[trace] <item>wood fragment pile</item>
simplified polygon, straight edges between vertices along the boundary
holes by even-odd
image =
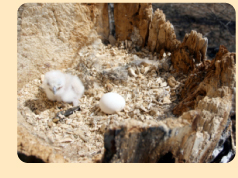
[[[149,121],[158,122],[166,118],[174,116],[171,109],[176,105],[177,97],[176,90],[180,87],[181,83],[175,80],[175,75],[168,73],[172,69],[170,59],[170,54],[164,54],[163,60],[155,60],[156,56],[149,60],[149,53],[140,52],[139,55],[128,53],[129,49],[122,45],[119,50],[117,47],[105,46],[99,40],[91,45],[84,48],[79,51],[79,56],[72,66],[64,71],[79,76],[86,88],[85,94],[80,100],[80,105],[81,111],[78,111],[68,117],[62,116],[61,121],[55,117],[56,113],[62,110],[67,110],[73,106],[70,104],[49,101],[46,96],[41,86],[42,82],[40,78],[34,80],[25,85],[18,93],[18,109],[26,120],[31,125],[33,133],[41,138],[56,149],[72,162],[90,162],[97,158],[101,157],[104,151],[104,144],[103,135],[110,125],[116,125],[127,120],[134,120],[143,123]],[[123,112],[111,115],[108,115],[102,112],[99,107],[99,101],[102,95],[110,91],[121,94],[126,99],[126,106]]]

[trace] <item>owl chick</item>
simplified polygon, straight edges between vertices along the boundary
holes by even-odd
[[[73,103],[73,106],[77,106],[79,104],[79,100],[83,94],[84,92],[84,87],[82,83],[78,77],[69,74],[65,74],[60,71],[56,70],[52,70],[52,71],[47,72],[44,77],[43,83],[43,87],[46,93],[48,99],[54,101],[61,101],[69,103]]]

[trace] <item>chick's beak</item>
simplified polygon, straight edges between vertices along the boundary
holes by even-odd
[[[53,90],[54,95],[56,92],[56,87],[54,85]]]

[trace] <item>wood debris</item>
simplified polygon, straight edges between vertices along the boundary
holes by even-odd
[[[171,87],[174,88],[167,76],[172,74],[166,73],[168,67],[162,63],[170,64],[170,57],[164,54],[165,58],[161,60],[148,60],[150,54],[143,50],[139,56],[128,52],[128,48],[122,46],[130,47],[130,40],[124,43],[120,43],[120,48],[98,44],[101,48],[94,44],[83,48],[79,52],[78,62],[71,68],[66,69],[62,72],[67,72],[78,76],[82,81],[86,89],[85,93],[80,101],[80,112],[72,112],[79,109],[72,108],[71,104],[49,101],[46,96],[41,87],[43,75],[25,85],[18,93],[18,97],[19,109],[26,120],[34,129],[34,134],[39,136],[54,147],[64,147],[60,151],[73,162],[83,162],[85,155],[89,160],[93,160],[95,156],[100,156],[104,152],[103,141],[105,131],[112,125],[118,125],[123,121],[132,119],[144,122],[151,120],[157,122],[168,117],[174,117],[171,111]],[[122,112],[111,115],[104,114],[99,108],[99,101],[102,95],[112,90],[125,98],[126,102],[126,107]],[[165,71],[161,67],[166,66]]]

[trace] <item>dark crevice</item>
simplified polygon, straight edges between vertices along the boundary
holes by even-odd
[[[147,27],[147,31],[145,39],[145,43],[144,46],[147,46],[148,42],[149,34],[149,27],[151,22],[149,22]]]
[[[30,155],[32,156],[28,156],[22,153],[18,152],[17,154],[20,160],[25,163],[45,163],[42,159],[35,157],[37,156],[34,156]]]
[[[232,150],[232,146],[231,137],[228,137],[224,143],[222,151],[221,151],[211,163],[221,163],[221,161],[224,156],[226,156],[231,152],[232,152],[232,156],[229,158],[228,162],[232,161],[234,159],[235,155],[233,151]]]
[[[165,155],[161,156],[157,162],[158,163],[175,163],[175,158],[174,158],[172,153],[170,152],[166,153]]]
[[[114,4],[112,3],[108,3],[108,11],[109,23],[109,27],[110,35],[114,36],[115,38],[116,36],[115,27],[114,12]]]
[[[105,134],[104,137],[104,145],[105,151],[101,162],[104,163],[109,163],[113,157],[116,152],[115,137],[117,131],[111,130]]]

